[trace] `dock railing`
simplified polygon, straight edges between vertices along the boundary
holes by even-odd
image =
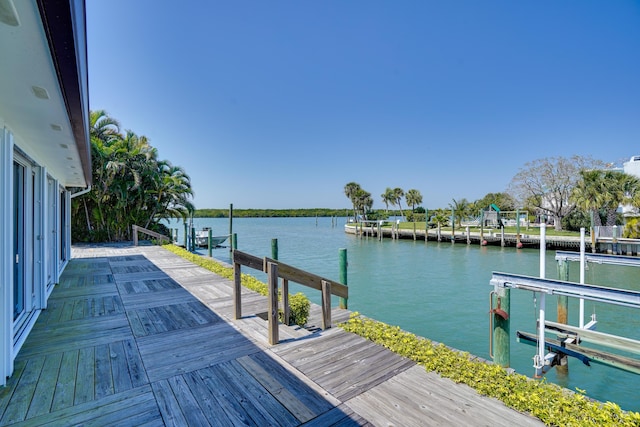
[[[146,234],[152,237],[161,241],[165,240],[170,243],[171,239],[164,235],[147,229],[136,225],[132,225],[132,229],[133,239],[134,246],[138,246],[138,233]]]
[[[348,300],[348,287],[336,281],[331,280],[267,257],[262,258],[237,250],[233,250],[234,282],[233,298],[234,302],[234,317],[239,320],[242,316],[241,303],[241,267],[246,266],[267,273],[268,279],[268,316],[269,342],[272,346],[279,342],[278,325],[278,279],[282,278],[283,320],[285,324],[289,323],[290,314],[288,285],[289,281],[321,291],[322,301],[322,322],[321,326],[323,330],[331,327],[331,294]]]

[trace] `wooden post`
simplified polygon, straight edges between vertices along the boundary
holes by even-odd
[[[466,226],[466,230],[467,244],[469,245],[471,241],[470,236],[470,227],[468,226]]]
[[[229,209],[229,235],[231,236],[235,235],[233,233],[233,205],[231,202]],[[237,246],[234,246],[233,244],[231,245],[230,246],[230,251],[232,251],[235,249],[237,249]]]
[[[502,226],[501,229],[501,246],[504,247],[505,245],[504,228],[504,226]]]
[[[480,245],[484,245],[484,210],[481,210],[480,221]]]
[[[380,219],[378,222],[378,240],[381,241],[382,241],[382,222]]]
[[[184,248],[187,250],[189,250],[188,243],[188,226],[185,220],[184,227]]]
[[[438,221],[437,234],[437,239],[440,243],[441,239],[441,225]]]
[[[510,306],[510,289],[506,288],[499,288],[497,291],[492,293],[492,313],[489,315],[493,316],[493,331],[490,332],[493,334],[493,359],[495,363],[506,368],[510,367],[510,322],[509,318]],[[497,312],[498,308],[508,315],[506,319]]]
[[[592,253],[596,253],[597,249],[597,248],[594,223],[594,213],[592,210],[590,213],[590,231],[591,249]]]
[[[451,242],[454,243],[455,241],[455,217],[453,207],[451,211],[452,227]]]
[[[195,239],[196,235],[195,231],[195,227],[192,227],[191,230],[191,249],[189,249],[193,252],[195,252],[196,247],[196,243]]]
[[[208,231],[208,256],[211,257],[212,257],[212,231],[210,228]]]
[[[567,324],[568,318],[568,296],[557,295],[557,319],[558,323]],[[558,262],[558,279],[564,281],[568,281],[569,277],[569,266],[567,261],[563,260]]]
[[[278,260],[278,242],[277,238],[273,238],[271,241],[271,258],[275,260]]]
[[[425,209],[425,245],[428,241],[429,222],[428,209]]]
[[[327,329],[331,327],[331,283],[322,279],[322,328],[323,330]]]
[[[416,224],[415,219],[414,217],[413,226],[413,239],[415,242],[416,238]],[[415,213],[414,214],[415,216]]]
[[[288,326],[290,325],[290,313],[288,280],[283,278],[282,279],[282,293],[283,315],[283,323]]]
[[[348,285],[348,278],[347,271],[348,267],[347,256],[347,248],[339,248],[339,260],[340,278],[340,282],[346,286]],[[342,309],[348,309],[348,302],[347,298],[339,297],[339,307]]]
[[[520,241],[520,213],[518,208],[516,211],[516,248],[521,249],[522,245]]]
[[[567,324],[568,320],[568,296],[558,295],[557,298],[557,323]],[[569,281],[569,265],[566,260],[558,261],[558,279],[564,281]],[[560,363],[556,367],[557,372],[566,376],[568,373],[568,356],[565,355],[560,358]]]
[[[237,250],[238,247],[237,242],[237,233],[233,233],[231,236],[232,241],[231,248],[233,250]]]
[[[269,262],[267,265],[268,285],[268,301],[269,305],[268,310],[268,327],[269,345],[276,345],[279,341],[278,318],[278,264]]]
[[[138,229],[137,225],[132,225],[133,241],[134,246],[138,246]]]
[[[234,312],[234,318],[239,320],[242,316],[241,301],[241,264],[234,262],[234,286],[233,290]]]

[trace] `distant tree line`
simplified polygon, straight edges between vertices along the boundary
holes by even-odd
[[[312,208],[310,209],[233,209],[234,218],[293,217],[343,217],[348,215],[349,209]],[[205,218],[228,218],[230,209],[198,209],[194,211],[194,217]]]
[[[93,184],[90,192],[72,199],[71,211],[72,229],[72,240],[96,242],[131,240],[131,225],[137,225],[160,232],[165,231],[159,220],[167,218],[187,218],[193,210],[191,199],[193,194],[189,177],[181,167],[172,165],[169,161],[158,159],[158,153],[145,136],[139,136],[131,130],[121,132],[119,122],[102,110],[90,112],[90,134],[91,144]]]

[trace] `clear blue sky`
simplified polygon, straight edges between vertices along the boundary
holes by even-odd
[[[276,208],[349,207],[342,188],[352,180],[374,195],[374,208],[384,208],[380,196],[387,186],[421,190],[426,208],[446,207],[452,198],[475,200],[490,192],[502,192],[525,162],[544,157],[583,155],[619,164],[640,152],[640,1],[368,1],[223,1],[91,0],[87,2],[90,108],[106,110],[126,128],[148,137],[161,157],[185,168],[191,178],[197,207]]]

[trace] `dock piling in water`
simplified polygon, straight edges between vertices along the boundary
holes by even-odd
[[[347,256],[347,248],[339,248],[339,258],[340,278],[340,282],[346,286],[348,285],[347,278],[347,271],[348,267]],[[339,307],[342,309],[348,309],[348,302],[347,298],[339,297]]]
[[[278,240],[277,238],[273,238],[271,241],[271,255],[272,259],[277,260],[278,260]]]
[[[212,230],[213,229],[209,228],[208,233],[208,255],[211,259],[212,255]]]
[[[506,368],[510,368],[510,322],[509,318],[510,306],[510,289],[506,288],[499,288],[491,292],[491,312],[490,312],[492,328],[490,332],[492,335],[492,349],[490,349],[494,362],[499,365]]]

